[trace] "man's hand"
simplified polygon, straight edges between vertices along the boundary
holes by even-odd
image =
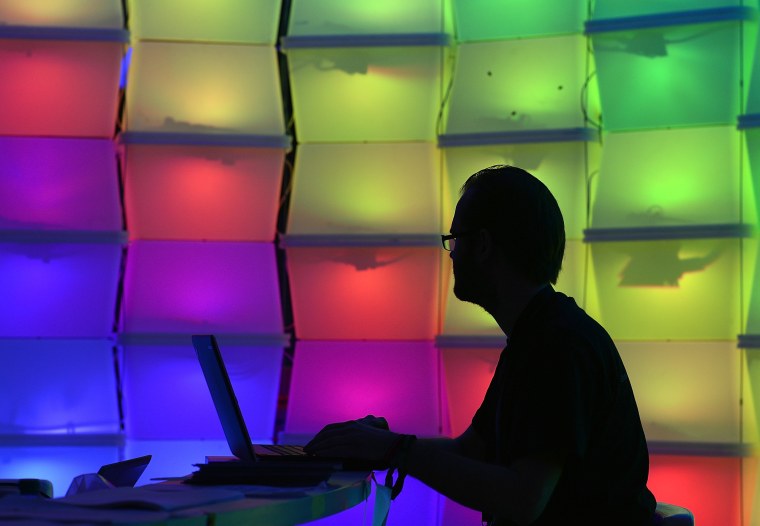
[[[377,469],[382,469],[389,460],[389,455],[393,447],[399,439],[399,435],[388,430],[388,425],[385,419],[369,415],[361,419],[328,425],[321,430],[304,448],[307,453],[321,456],[365,460],[378,463]]]

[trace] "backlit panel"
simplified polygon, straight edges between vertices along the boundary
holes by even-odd
[[[432,46],[415,47],[386,47],[287,49],[295,119],[298,124],[296,132],[299,142],[432,141],[435,135],[436,120],[441,98],[441,82],[444,48]]]
[[[373,234],[392,233],[405,234],[438,233],[440,229],[440,180],[439,155],[432,143],[389,143],[385,144],[306,144],[299,147],[293,181],[288,228],[289,234]]]
[[[141,440],[224,439],[223,431],[195,352],[188,336],[186,345],[124,345],[124,394],[125,428],[128,437]],[[229,376],[250,435],[254,439],[272,440],[282,358],[282,348],[230,345],[220,336],[219,344]],[[188,464],[203,461],[203,457],[187,460]]]
[[[658,501],[670,503],[685,507],[693,513],[696,524],[711,525],[739,526],[741,522],[741,507],[740,503],[741,489],[741,459],[729,457],[711,457],[650,455],[650,472],[648,486]]]
[[[216,0],[212,2],[201,0],[130,0],[130,26],[135,37],[141,39],[179,41],[196,41],[242,43],[274,44],[280,15],[281,0]]]
[[[581,101],[581,90],[585,80],[586,48],[585,38],[579,35],[558,37],[460,44],[451,92],[446,133],[451,134],[583,127],[584,123]],[[515,79],[530,79],[521,82]]]
[[[755,237],[743,240],[743,298],[744,318],[742,321],[742,333],[747,334],[760,335],[760,266],[758,266],[758,256],[760,256],[760,238],[756,235]]]
[[[121,0],[4,0],[0,5],[0,25],[42,26],[88,28],[107,28],[120,29],[123,24]]]
[[[130,244],[125,279],[124,317],[123,332],[146,333],[188,333],[192,332],[266,334],[282,334],[282,326],[274,247],[268,243],[136,241]]]
[[[81,338],[102,338],[110,335],[113,323],[122,247],[117,243],[68,243],[64,241],[53,243],[16,242],[4,241],[0,238],[0,288],[3,292],[5,301],[0,311],[0,334],[6,337]]]
[[[369,414],[386,417],[392,429],[397,432],[429,436],[439,434],[440,422],[438,371],[438,353],[431,342],[378,342],[356,341],[343,342],[329,341],[302,341],[297,344],[292,374],[286,423],[286,433],[316,433],[326,424],[359,418]]]
[[[580,0],[512,0],[508,2],[494,2],[490,0],[455,0],[454,4],[458,41],[463,42],[504,39],[520,37],[556,35],[582,32],[587,2]]]
[[[592,207],[592,224],[594,228],[629,227],[641,227],[705,224],[736,224],[742,221],[740,153],[740,135],[734,127],[711,127],[707,128],[673,129],[631,133],[610,133],[605,138],[600,174],[594,180],[594,201]]]
[[[740,239],[704,239],[700,240],[681,240],[598,242],[591,244],[591,266],[587,299],[588,313],[595,318],[618,340],[734,340],[739,333],[740,287],[739,265],[740,251]]]
[[[113,231],[122,230],[116,159],[113,143],[108,140],[56,139],[42,138],[0,137],[0,229],[55,229]]]
[[[734,124],[740,111],[740,49],[741,26],[740,22],[722,22],[698,25],[683,25],[624,31],[593,33],[591,37],[594,51],[605,128],[610,131],[682,126],[696,126],[722,124]]]
[[[760,349],[741,349],[742,362],[743,388],[742,394],[743,396],[742,414],[743,418],[742,425],[742,442],[757,447],[760,443]]]
[[[6,435],[35,434],[60,435],[117,433],[119,429],[119,418],[116,395],[117,387],[112,343],[106,340],[42,339],[17,340],[0,339],[0,359],[4,365],[0,370],[0,384],[4,386],[5,395],[0,399],[0,434]]]
[[[117,111],[118,89],[124,45],[119,41],[64,41],[21,39],[9,39],[0,37],[0,100],[5,101],[0,106],[0,135],[84,137],[110,137],[114,132]]]
[[[617,342],[618,349],[624,362],[634,390],[646,437],[651,441],[725,443],[737,443],[740,438],[740,394],[740,351],[736,349],[735,341],[722,342]]]
[[[299,338],[313,340],[335,339],[344,340],[432,340],[436,332],[440,249],[436,247],[390,247],[290,247],[287,252],[294,316]]]
[[[668,13],[735,6],[748,3],[740,0],[690,0],[687,4],[681,0],[639,0],[635,2],[624,0],[594,0],[592,18],[611,18]]]
[[[280,149],[198,146],[129,144],[126,149],[125,201],[131,239],[235,240],[270,241],[274,239],[285,151]]]
[[[152,42],[135,43],[131,64],[126,108],[127,128],[131,131],[171,132],[201,134],[239,134],[284,135],[284,126],[277,60],[274,48],[266,46]]]

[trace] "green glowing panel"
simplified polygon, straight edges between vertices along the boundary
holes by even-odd
[[[748,2],[740,0],[690,0],[686,3],[682,0],[637,0],[633,2],[629,0],[596,0],[592,2],[593,8],[593,18],[597,19],[604,18],[613,18],[666,13],[724,7],[739,6]]]
[[[585,38],[581,35],[558,37],[463,44],[459,46],[456,67],[452,84],[446,132],[451,134],[583,127],[584,121],[581,100],[582,87],[585,80],[586,50]]]
[[[20,26],[56,27],[99,28],[121,29],[123,25],[123,18],[120,0],[1,0],[0,5],[0,25]]]
[[[678,240],[603,242],[592,243],[587,301],[588,312],[603,325],[616,340],[735,340],[740,328],[740,239],[704,239],[699,240]]]
[[[760,238],[757,234],[752,238],[743,240],[743,287],[745,304],[744,307],[745,318],[742,325],[743,328],[742,333],[754,335],[760,335],[760,267],[758,264],[758,259],[760,248]]]
[[[360,48],[290,49],[288,56],[297,137],[300,142],[341,142],[434,140],[436,119],[441,101],[441,80],[444,49],[437,47],[374,47]]]
[[[363,0],[359,2],[347,2],[343,0],[293,0],[291,9],[288,36],[323,35],[354,35],[432,33],[439,33],[444,31],[442,0]]]
[[[288,229],[289,234],[438,234],[440,230],[438,219],[440,215],[440,157],[433,143],[414,143],[354,144],[303,144],[298,149],[293,182]]]
[[[651,441],[722,443],[737,443],[740,438],[740,371],[740,353],[733,342],[616,342],[633,387],[646,437]]]
[[[281,0],[215,0],[211,2],[207,0],[129,0],[130,14],[130,28],[134,36],[139,39],[182,41],[228,42],[244,43],[275,44],[280,14]]]
[[[744,45],[746,59],[745,69],[748,73],[749,78],[748,85],[748,96],[746,106],[746,114],[760,114],[760,38],[758,38],[756,25],[746,24],[745,38]]]
[[[448,231],[455,207],[458,200],[460,187],[470,175],[488,166],[499,164],[507,164],[517,166],[527,170],[547,185],[559,203],[565,223],[566,238],[579,240],[583,238],[583,229],[587,228],[586,219],[586,174],[596,169],[587,165],[587,158],[593,158],[587,150],[599,150],[597,143],[569,142],[563,143],[528,144],[508,144],[488,146],[445,148],[445,178],[443,230]]]
[[[284,124],[276,52],[272,47],[239,45],[140,42],[134,46],[126,103],[127,130],[140,131],[209,134],[243,134],[284,135]]]
[[[605,136],[600,173],[593,180],[592,226],[598,228],[708,224],[733,224],[742,222],[741,176],[740,161],[741,137],[735,127],[711,127],[707,128],[674,129],[626,133],[610,133]]]
[[[505,39],[518,37],[556,35],[582,32],[586,9],[586,0],[514,0],[499,2],[492,0],[454,0],[455,15],[458,40],[464,42]]]
[[[616,32],[595,33],[591,35],[595,58],[605,128],[612,131],[656,128],[674,126],[693,126],[735,123],[740,110],[740,54],[741,24],[736,21],[698,25],[688,25]]]
[[[451,267],[450,258],[446,257],[443,274],[447,278],[443,290],[447,291],[444,317],[443,334],[450,335],[499,335],[503,334],[491,316],[481,308],[473,304],[461,302],[454,296],[453,289],[454,280]],[[584,305],[584,290],[587,254],[587,248],[581,241],[567,241],[562,270],[555,288],[560,291],[574,298],[580,307]]]

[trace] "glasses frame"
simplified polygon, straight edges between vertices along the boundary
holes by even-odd
[[[441,243],[444,250],[451,252],[455,247],[457,238],[465,236],[471,233],[469,232],[459,232],[461,233],[441,234]],[[452,246],[452,241],[454,242]]]

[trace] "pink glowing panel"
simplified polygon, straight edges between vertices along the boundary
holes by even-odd
[[[503,348],[447,348],[441,349],[444,367],[445,389],[446,402],[450,421],[450,437],[460,436],[469,426],[476,411],[480,406],[486,391],[495,371],[502,349]]]
[[[126,148],[125,202],[131,239],[235,240],[270,241],[274,239],[284,156],[283,149],[228,147],[130,144]]]
[[[134,333],[173,333],[206,332],[268,334],[282,334],[282,325],[277,272],[273,245],[264,243],[202,242],[171,242],[137,241],[130,244],[125,281],[124,318],[124,331]]]
[[[404,433],[412,433],[425,436],[438,435],[440,431],[439,385],[438,376],[438,353],[431,342],[310,342],[302,341],[297,345],[292,374],[286,425],[286,433],[317,433],[325,424],[353,419],[370,414],[387,418],[393,430]]]
[[[116,377],[112,343],[107,340],[71,340],[40,339],[18,340],[0,339],[0,359],[4,365],[0,370],[0,385],[4,386],[4,396],[0,398],[0,434],[37,434],[56,435],[117,433],[119,429]]]
[[[741,522],[741,458],[650,455],[650,472],[648,486],[658,500],[683,506],[692,511],[698,524],[729,526],[739,526]]]
[[[76,338],[80,337],[95,338],[110,336],[113,327],[122,247],[117,243],[44,243],[3,241],[0,237],[0,288],[3,292],[3,306],[0,310],[0,334],[9,337]]]
[[[440,249],[436,247],[385,247],[292,247],[287,249],[294,317],[298,336],[304,339],[321,339],[432,340],[437,331],[439,270]]]
[[[115,148],[112,142],[106,139],[67,139],[0,137],[0,229],[54,229],[119,231],[122,227]]]
[[[124,349],[124,404],[127,437],[139,439],[224,439],[224,435],[194,350],[188,336],[186,345],[126,345]],[[225,363],[251,437],[272,440],[282,358],[282,347],[229,345],[221,336],[220,345]],[[202,457],[193,460],[197,462],[203,461]]]
[[[109,137],[113,135],[116,121],[119,83],[124,45],[117,41],[66,41],[0,38],[0,100],[5,101],[0,106],[0,135],[68,136],[87,137]]]

